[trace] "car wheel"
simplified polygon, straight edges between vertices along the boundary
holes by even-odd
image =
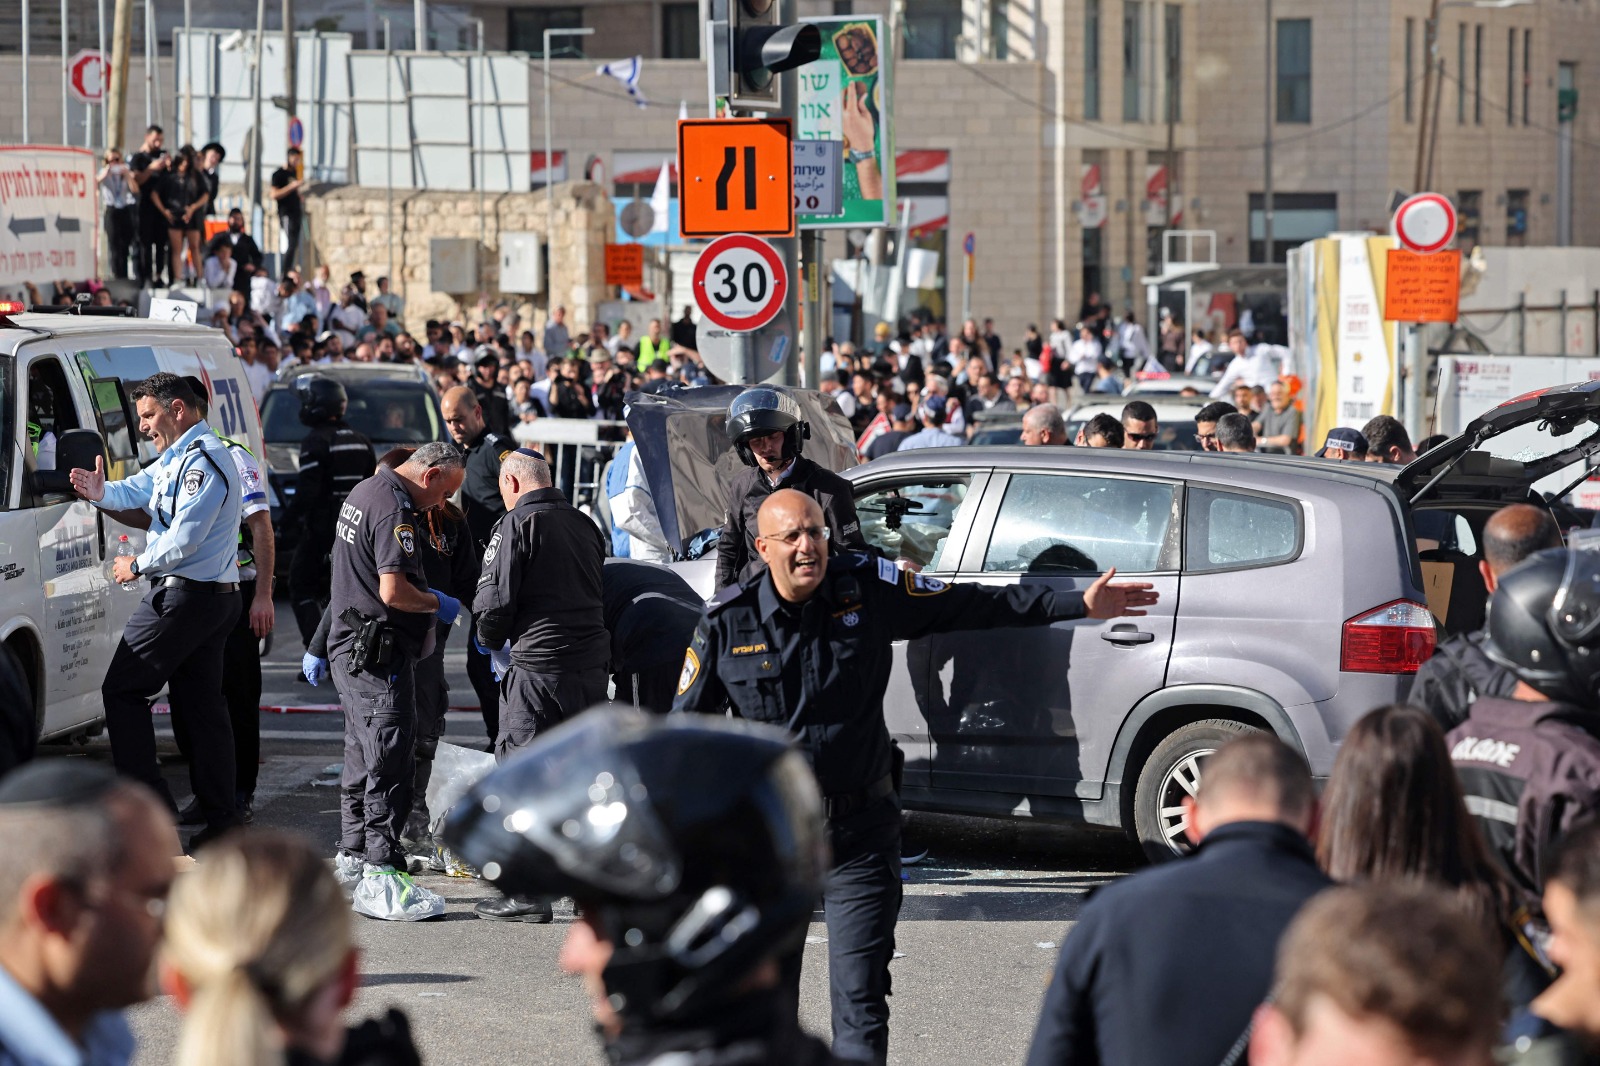
[[[38,724],[35,719],[33,694],[25,670],[13,650],[0,642],[0,776],[33,758],[38,738]]]
[[[1259,730],[1238,722],[1216,719],[1192,723],[1169,734],[1152,752],[1140,772],[1135,794],[1134,815],[1136,837],[1152,863],[1168,860],[1192,850],[1184,831],[1188,822],[1182,808],[1182,798],[1197,793],[1205,760],[1230,739]]]

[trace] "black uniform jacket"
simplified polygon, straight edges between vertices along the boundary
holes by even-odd
[[[724,590],[709,604],[686,653],[674,710],[721,714],[730,703],[736,715],[790,729],[809,758],[825,796],[845,796],[863,791],[891,772],[891,745],[881,706],[893,663],[891,642],[945,631],[1035,625],[1084,617],[1083,594],[1033,586],[990,587],[947,583],[898,570],[893,563],[865,552],[833,553],[819,591],[803,605],[788,604],[779,597],[769,573]]]
[[[625,559],[606,559],[603,572],[605,625],[611,636],[611,667],[618,674],[636,673],[658,667],[674,667],[681,662],[705,606],[687,582],[667,566]]]
[[[342,505],[333,542],[330,611],[332,619],[328,648],[334,655],[354,639],[354,631],[342,616],[352,606],[366,618],[385,618],[395,631],[397,646],[414,658],[420,654],[433,625],[434,614],[398,611],[385,605],[381,599],[379,574],[398,573],[420,590],[427,588],[420,538],[424,531],[402,476],[385,466],[356,487]]]
[[[482,571],[473,605],[479,638],[486,648],[498,648],[511,639],[513,664],[535,673],[575,672],[608,665],[611,644],[604,623],[602,574],[606,548],[603,536],[592,520],[569,503],[559,489],[551,487],[525,493],[496,526],[482,559]]]
[[[747,468],[735,477],[730,493],[731,503],[717,547],[716,587],[720,589],[755,576],[763,567],[755,546],[757,531],[757,512],[768,496],[781,489],[796,489],[815,499],[822,508],[833,548],[841,551],[866,547],[855,508],[849,482],[803,456],[797,457],[787,476],[776,486],[771,486],[758,468]]]
[[[498,485],[502,457],[518,446],[515,441],[486,428],[466,445],[465,475],[462,488],[463,508],[474,543],[480,552],[487,545],[497,523],[506,512]]]
[[[1428,710],[1446,731],[1460,725],[1474,701],[1483,696],[1509,697],[1518,680],[1510,671],[1489,659],[1484,649],[1487,638],[1485,630],[1453,636],[1439,645],[1432,656],[1417,671],[1407,702]]]
[[[1307,838],[1287,825],[1264,822],[1235,822],[1217,827],[1189,857],[1136,873],[1096,891],[1067,936],[1043,1004],[1027,1062],[1028,1066],[1155,1064],[1163,1066],[1217,1066],[1248,1025],[1253,1012],[1270,991],[1278,938],[1304,903],[1333,883],[1319,870]],[[1152,1017],[1152,1004],[1161,1004],[1159,1021]]]
[[[1544,888],[1543,864],[1556,840],[1576,823],[1600,813],[1600,714],[1563,703],[1522,701],[1485,697],[1474,702],[1465,722],[1449,732],[1447,739],[1467,807],[1526,902],[1537,907]]]
[[[289,524],[301,523],[313,535],[332,526],[343,503],[357,485],[374,474],[376,466],[374,450],[369,438],[342,422],[311,427],[300,444],[296,491],[290,502]]]

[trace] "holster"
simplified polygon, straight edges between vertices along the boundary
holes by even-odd
[[[369,618],[352,607],[342,612],[340,618],[356,635],[350,654],[350,668],[352,672],[366,672],[385,677],[394,659],[394,630],[384,619]]]

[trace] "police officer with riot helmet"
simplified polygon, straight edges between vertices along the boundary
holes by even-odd
[[[720,714],[730,705],[734,715],[787,728],[811,763],[823,794],[833,856],[824,893],[835,1055],[882,1064],[887,1058],[889,965],[900,901],[901,809],[897,791],[898,758],[883,717],[882,703],[892,664],[891,642],[939,632],[1048,624],[1053,621],[1138,615],[1158,598],[1148,583],[1110,583],[1110,572],[1077,593],[1036,586],[991,587],[951,584],[903,571],[866,551],[829,555],[829,531],[821,505],[803,493],[781,490],[770,495],[758,514],[757,548],[768,569],[759,579],[725,589],[711,601],[685,655],[674,711]],[[799,956],[785,977],[798,995]]]
[[[720,589],[759,573],[761,561],[755,546],[758,510],[770,495],[780,489],[794,489],[816,499],[823,511],[834,547],[866,550],[848,481],[802,455],[803,441],[810,436],[810,425],[803,420],[801,407],[785,390],[771,386],[757,386],[740,393],[729,407],[726,432],[747,469],[733,479],[727,518],[717,545],[716,587]]]
[[[684,1062],[704,1066],[843,1066],[823,1042],[799,1029],[795,1000],[781,984],[781,961],[800,952],[827,861],[816,781],[780,731],[737,722],[682,716],[660,719],[617,709],[594,709],[533,742],[521,757],[490,772],[452,809],[442,833],[449,846],[502,890],[513,895],[572,896],[579,909],[561,951],[562,966],[583,978],[609,1062],[623,1066]],[[621,820],[595,820],[593,810],[618,811]],[[505,812],[515,812],[529,824],[513,825]]]
[[[414,664],[434,651],[436,621],[450,624],[460,612],[460,600],[427,585],[419,541],[426,531],[421,514],[442,504],[463,483],[462,457],[453,444],[431,443],[420,446],[397,468],[384,467],[354,488],[340,510],[334,544],[328,656],[331,675],[341,697],[346,719],[340,847],[335,860],[335,877],[354,886],[353,909],[375,918],[409,920],[443,914],[444,900],[409,880],[401,837],[412,805],[415,714]]]
[[[480,644],[507,664],[500,690],[500,734],[495,743],[496,760],[502,762],[558,723],[607,698],[610,639],[606,630],[603,595],[604,538],[594,521],[571,505],[553,483],[549,465],[541,454],[527,447],[513,450],[501,464],[500,489],[509,511],[496,527],[482,560],[482,572],[472,605]],[[481,918],[549,923],[553,915],[548,900],[509,898],[481,902],[476,909]]]
[[[242,492],[237,468],[200,414],[199,400],[184,379],[166,372],[153,375],[132,389],[141,432],[162,450],[156,463],[124,480],[107,484],[103,457],[97,456],[94,470],[71,469],[69,479],[77,494],[109,512],[141,508],[151,515],[150,534],[141,553],[114,559],[113,578],[127,585],[149,577],[152,586],[128,622],[101,687],[114,763],[119,772],[146,783],[172,806],[172,799],[159,767],[149,702],[165,685],[176,713],[186,718],[193,751],[189,774],[206,826],[189,841],[191,849],[200,847],[237,824],[233,739],[223,692],[223,647],[240,611],[238,545]]]
[[[462,504],[471,537],[480,558],[486,548],[497,524],[507,511],[499,486],[501,461],[518,445],[512,438],[494,432],[487,425],[481,401],[473,388],[463,385],[446,390],[441,398],[441,414],[451,437],[466,453],[465,479],[462,490]],[[467,653],[467,674],[478,699],[488,738],[492,745],[499,735],[499,687],[486,654],[473,642],[469,642]]]
[[[303,644],[309,645],[328,599],[335,520],[344,501],[356,485],[373,474],[376,460],[370,440],[343,421],[349,400],[343,385],[330,376],[306,373],[295,378],[295,388],[301,404],[299,419],[310,428],[300,445],[297,490],[289,502],[284,526],[297,530],[299,539],[288,572],[291,600]]]

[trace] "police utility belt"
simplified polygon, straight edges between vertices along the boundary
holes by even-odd
[[[888,774],[862,789],[851,792],[823,796],[823,812],[826,820],[836,820],[857,812],[897,792],[894,774]]]
[[[367,617],[352,606],[341,613],[340,618],[354,633],[354,640],[349,654],[351,672],[364,672],[385,676],[395,660],[394,629],[384,619]]]
[[[240,585],[235,582],[216,582],[196,580],[178,576],[160,576],[149,579],[154,588],[173,588],[191,592],[226,594],[238,591]]]

